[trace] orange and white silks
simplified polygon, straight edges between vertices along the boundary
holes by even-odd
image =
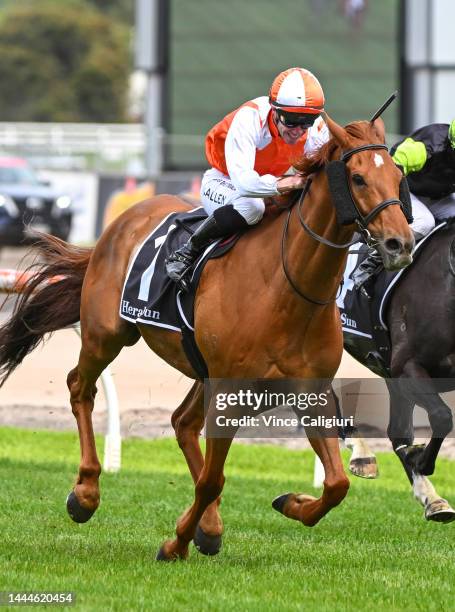
[[[210,130],[206,138],[206,156],[210,165],[224,175],[230,178],[240,196],[264,197],[277,194],[276,183],[278,177],[284,174],[303,153],[310,154],[328,139],[328,131],[322,119],[318,119],[312,127],[295,145],[287,145],[280,136],[271,116],[271,107],[267,97],[263,96],[248,102],[226,116]]]
[[[209,163],[220,171],[227,175],[229,174],[226,160],[225,147],[226,137],[235,117],[241,109],[250,108],[257,114],[261,130],[266,134],[260,134],[260,139],[257,144],[254,169],[259,175],[270,174],[280,176],[291,166],[293,161],[301,157],[306,137],[305,133],[296,145],[287,145],[280,136],[269,111],[265,120],[261,116],[258,104],[254,101],[250,101],[230,113],[211,129],[206,138],[206,153]],[[270,135],[270,142],[263,147],[259,148],[267,138],[267,131]],[[248,113],[250,117],[254,114]],[[247,114],[242,113],[242,117]]]

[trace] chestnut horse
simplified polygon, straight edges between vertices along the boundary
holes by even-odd
[[[375,239],[387,268],[394,269],[410,264],[414,239],[398,199],[401,174],[385,148],[383,120],[356,122],[343,128],[327,117],[331,139],[312,160],[301,161],[298,170],[313,177],[304,199],[284,213],[268,214],[259,225],[251,228],[225,257],[209,261],[202,274],[195,298],[195,339],[208,368],[210,378],[332,379],[340,363],[343,347],[341,324],[335,300],[347,256],[347,244],[352,238],[357,225],[340,226],[329,189],[325,165],[331,160],[344,159],[352,200],[359,214],[359,227]],[[77,481],[66,503],[71,517],[78,522],[86,522],[100,503],[99,480],[101,466],[96,451],[92,420],[97,378],[124,346],[132,345],[142,336],[149,347],[168,363],[192,379],[198,379],[183,351],[179,333],[162,328],[130,323],[119,317],[119,303],[129,263],[146,236],[172,211],[184,211],[190,208],[175,196],[161,195],[140,203],[125,212],[106,229],[94,249],[81,249],[44,234],[38,246],[46,261],[27,283],[11,319],[0,329],[0,372],[3,380],[42,339],[44,335],[80,320],[82,344],[78,365],[67,376],[72,409],[79,431],[81,457]],[[204,420],[202,383],[197,381],[171,419],[195,483],[194,504],[178,519],[175,539],[164,542],[157,559],[169,560],[187,557],[189,544],[196,534],[201,551],[210,553],[211,544],[220,540],[222,525],[217,506],[224,482],[223,468],[233,437],[207,439],[205,460],[199,447],[198,436]],[[312,436],[309,441],[325,467],[323,495],[318,499],[309,496],[289,494],[277,498],[273,504],[286,516],[314,526],[330,509],[342,502],[350,485],[343,468],[337,437]]]

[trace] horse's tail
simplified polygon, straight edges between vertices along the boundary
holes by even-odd
[[[75,247],[55,237],[45,234],[37,234],[38,239],[33,249],[46,263],[35,263],[22,274],[12,291],[20,294],[11,317],[0,329],[0,388],[14,370],[23,360],[44,338],[45,334],[50,333],[79,321],[80,315],[81,291],[84,278],[93,249]]]

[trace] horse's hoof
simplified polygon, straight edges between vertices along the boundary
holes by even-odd
[[[170,553],[170,555],[166,553],[166,547],[172,546],[173,542],[170,540],[166,540],[160,548],[155,558],[157,561],[174,562],[178,560],[185,560],[188,556],[188,548],[187,548],[179,553],[175,551]]]
[[[164,552],[164,546],[162,546],[159,550],[156,556],[156,561],[159,561],[172,562],[176,561],[176,557],[167,557]]]
[[[209,556],[213,556],[219,553],[222,545],[222,535],[207,535],[198,524],[193,541],[196,548],[199,552],[205,555]]]
[[[287,494],[282,494],[282,495],[275,498],[272,502],[272,506],[276,511],[282,513],[280,514],[284,514],[283,510],[286,503],[289,497],[293,493],[285,493]]]
[[[441,499],[436,500],[426,506],[425,511],[425,516],[426,520],[430,520],[436,522],[447,523],[451,522],[455,520],[455,511],[446,500],[441,498]]]
[[[360,457],[351,460],[349,464],[349,469],[352,474],[358,477],[369,479],[373,479],[377,478],[379,474],[377,462],[376,457]]]
[[[68,496],[66,501],[66,505],[67,511],[69,515],[74,522],[80,523],[84,523],[88,521],[92,516],[96,510],[90,510],[81,506],[74,491],[71,491]]]

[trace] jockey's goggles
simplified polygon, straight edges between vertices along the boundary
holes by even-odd
[[[304,114],[294,113],[277,110],[277,115],[278,119],[285,127],[289,128],[302,127],[308,129],[313,125],[315,121],[320,115],[316,114]]]

